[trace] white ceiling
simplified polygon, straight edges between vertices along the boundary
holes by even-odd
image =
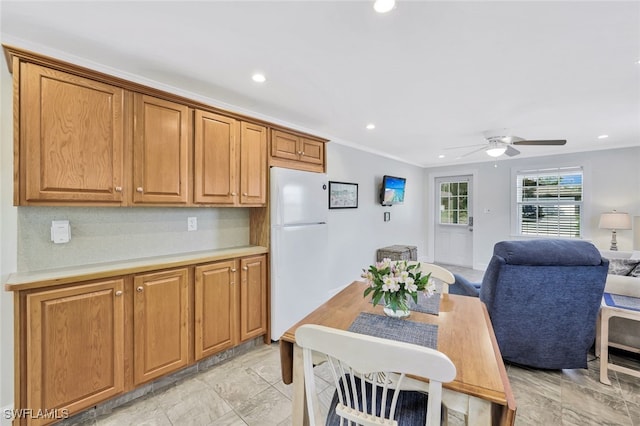
[[[254,1],[39,2],[3,0],[0,4],[2,42],[57,57],[238,111],[247,113],[343,143],[426,166],[491,160],[483,151],[457,159],[474,148],[447,149],[483,143],[482,131],[506,127],[514,134],[528,139],[568,139],[565,147],[521,147],[518,158],[640,145],[640,2],[552,1],[447,2],[398,0],[397,8],[384,16],[373,11],[371,1]],[[252,73],[262,70],[268,79],[261,85],[250,80]],[[376,124],[376,130],[364,129],[370,121]]]

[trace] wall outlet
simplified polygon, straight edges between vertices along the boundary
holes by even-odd
[[[196,231],[197,229],[197,217],[188,217],[187,224],[187,230],[190,231]]]

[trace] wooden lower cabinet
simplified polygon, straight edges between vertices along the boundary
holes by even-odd
[[[194,327],[195,343],[195,359],[198,360],[234,346],[243,341],[266,334],[267,330],[267,303],[266,256],[261,255],[198,266],[195,269],[195,323]]]
[[[267,334],[267,255],[261,254],[216,261],[212,263],[195,263],[169,269],[135,272],[126,275],[67,284],[59,286],[17,290],[16,335],[16,396],[15,407],[35,413],[40,410],[60,415],[72,415],[214,354],[231,348],[246,340]],[[46,425],[62,418],[36,418],[35,414],[15,421],[15,425]]]
[[[25,315],[26,321],[26,407],[35,413],[39,410],[59,410],[58,415],[67,409],[70,415],[124,391],[123,355],[124,351],[124,278],[116,278],[63,288],[40,291],[26,295]],[[37,425],[50,423],[52,419],[26,418],[26,424]]]
[[[169,373],[187,365],[189,348],[188,339],[188,267],[165,271],[138,275],[134,276],[134,302],[133,314],[134,342],[133,346],[134,358],[134,384],[140,384]]]
[[[237,286],[237,260],[230,260],[195,267],[195,304],[194,308],[195,318],[194,330],[195,344],[195,359],[198,360],[232,347],[236,345],[239,339],[237,315]]]
[[[243,341],[265,334],[267,330],[267,267],[266,256],[262,255],[240,259],[241,271],[240,300],[240,340]]]

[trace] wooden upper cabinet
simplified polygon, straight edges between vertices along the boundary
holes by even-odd
[[[72,414],[124,391],[124,298],[123,293],[124,279],[116,278],[71,287],[33,292],[26,295],[26,383],[26,399],[24,408],[29,408],[35,412],[39,410],[66,409]],[[27,424],[39,425],[49,423],[51,419],[27,418]]]
[[[19,129],[16,133],[18,178],[16,204],[30,204],[64,202],[81,202],[91,204],[120,204],[123,200],[123,177],[124,127],[123,113],[124,91],[117,87],[29,63],[21,63],[19,73],[13,77],[19,78],[19,89],[18,99],[15,103],[19,109]]]
[[[133,203],[180,204],[187,204],[189,200],[188,188],[190,153],[190,125],[189,108],[184,105],[137,93],[134,96],[133,179]]]
[[[239,161],[238,160],[238,121],[229,117],[199,110],[195,110],[194,147],[194,203],[234,204],[237,198]]]
[[[267,129],[263,126],[245,122],[241,122],[241,129],[240,152],[240,204],[245,205],[266,205],[267,189]]]
[[[172,270],[136,275],[134,279],[134,320],[134,384],[138,385],[187,365],[188,361],[188,274],[188,268],[181,268]]]
[[[301,148],[300,153],[300,161],[311,163],[315,164],[324,165],[324,144],[325,143],[305,138],[300,138],[300,145]]]
[[[317,140],[279,130],[273,129],[271,137],[270,164],[274,166],[319,172],[325,172],[325,141]]]
[[[264,205],[266,201],[267,161],[267,129],[263,126],[239,121],[229,117],[204,111],[196,110],[195,115],[194,144],[194,202],[198,204],[218,204],[252,206]]]

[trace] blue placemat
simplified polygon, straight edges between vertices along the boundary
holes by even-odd
[[[412,311],[436,315],[439,315],[439,307],[440,303],[441,295],[440,293],[436,293],[429,297],[425,295],[421,290],[418,294],[418,303],[416,304],[411,297],[409,301],[408,307],[410,311]],[[378,304],[382,304],[384,307],[384,299],[380,299],[382,300]],[[369,303],[373,303],[371,299]]]
[[[438,325],[428,324],[407,320],[387,317],[385,316],[362,312],[358,316],[349,327],[348,331],[402,342],[415,344],[435,349],[437,348],[437,337]]]
[[[604,293],[604,298],[606,305],[610,306],[615,307],[637,311],[640,311],[640,298],[638,298],[616,294]]]

